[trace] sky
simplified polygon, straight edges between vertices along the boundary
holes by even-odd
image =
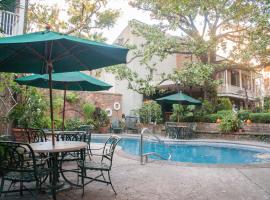
[[[118,20],[113,28],[109,29],[110,30],[104,29],[103,32],[104,36],[108,39],[107,41],[108,43],[112,43],[122,31],[128,24],[128,21],[135,19],[141,21],[145,23],[152,24],[152,21],[148,13],[138,10],[137,9],[132,7],[128,4],[128,0],[109,0],[108,7],[109,8],[116,9],[120,9],[121,14]],[[30,0],[31,4],[33,2],[40,2],[45,3],[49,5],[53,5],[57,3],[60,7],[66,6],[65,5],[65,0],[56,0],[58,1],[52,0]]]

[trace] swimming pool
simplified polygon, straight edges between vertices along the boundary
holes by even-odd
[[[167,159],[171,156],[170,160],[180,162],[190,163],[211,164],[247,164],[266,163],[270,163],[270,149],[252,146],[236,144],[226,143],[202,142],[165,142],[164,144],[151,140],[144,140],[143,153],[151,152],[155,152],[160,155],[165,159]],[[138,137],[123,137],[119,144],[123,151],[132,155],[139,155],[140,151],[140,141]],[[92,136],[92,142],[97,143],[103,143],[106,141],[107,137],[102,136]],[[150,156],[150,158],[158,160],[162,160],[163,159],[155,156]]]

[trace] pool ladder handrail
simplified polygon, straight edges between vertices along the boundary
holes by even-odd
[[[164,144],[165,146],[165,142],[159,138],[159,137],[155,135],[147,128],[143,128],[141,132],[140,147],[140,159],[141,165],[145,164],[143,163],[145,157],[145,163],[147,163],[150,155],[153,155],[162,159],[166,160],[170,160],[171,158],[171,153],[169,153],[169,157],[168,159],[155,152],[150,152],[143,154],[143,135],[147,134],[146,133],[154,137],[158,142]]]

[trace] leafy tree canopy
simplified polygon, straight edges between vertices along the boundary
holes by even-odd
[[[214,81],[217,73],[225,69],[233,69],[256,70],[256,67],[263,67],[270,64],[270,5],[269,0],[260,0],[256,1],[246,0],[206,0],[202,1],[192,0],[170,0],[166,1],[160,0],[130,0],[130,5],[138,9],[148,12],[156,23],[152,25],[145,24],[134,20],[130,22],[134,35],[144,38],[144,43],[134,47],[134,44],[127,44],[133,47],[133,56],[129,62],[131,62],[135,59],[140,59],[140,63],[146,68],[148,73],[146,77],[142,78],[138,74],[127,67],[123,67],[112,70],[118,76],[116,78],[128,80],[130,88],[144,94],[146,92],[155,93],[157,86],[165,80],[171,80],[180,82],[184,85],[199,86],[203,86],[204,88],[215,87],[218,83]],[[190,63],[186,63],[182,69],[171,74],[162,74],[159,81],[152,85],[153,73],[156,69],[156,64],[152,61],[158,57],[162,62],[168,55],[181,54],[194,55],[194,59]],[[221,62],[217,58],[217,54],[225,54],[227,58]],[[172,32],[174,36],[167,34]]]
[[[69,34],[77,35],[81,37],[84,37],[95,40],[106,40],[103,36],[101,31],[104,29],[113,27],[120,14],[119,10],[107,8],[108,0],[66,0],[66,9],[61,8],[56,4],[52,6],[40,3],[36,3],[30,4],[29,8],[28,17],[28,31],[44,30],[45,26],[49,24],[53,30],[64,33]]]

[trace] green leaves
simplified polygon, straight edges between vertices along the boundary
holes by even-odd
[[[107,8],[107,1],[103,0],[79,0],[66,0],[66,9],[61,8],[56,5],[51,6],[41,3],[36,3],[30,4],[29,8],[28,17],[28,31],[44,30],[46,24],[50,24],[52,29],[53,30],[66,33],[97,40],[100,41],[104,41],[104,37],[102,35],[102,30],[106,28],[111,28],[116,22],[120,15],[119,10],[116,10]]]
[[[162,115],[161,106],[154,101],[147,101],[149,102],[144,102],[143,106],[137,111],[140,117],[141,122],[147,124],[152,122],[157,123],[163,122],[162,121]]]

